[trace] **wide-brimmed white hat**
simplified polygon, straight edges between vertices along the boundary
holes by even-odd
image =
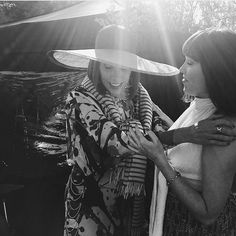
[[[163,76],[171,76],[176,75],[180,72],[176,67],[165,64],[152,61],[141,57],[136,54],[136,41],[131,32],[126,29],[122,26],[116,25],[110,25],[101,29],[98,33],[95,44],[95,49],[73,50],[53,50],[48,53],[50,59],[57,64],[67,68],[76,69],[84,69],[88,68],[89,61],[92,60],[111,65],[116,66],[127,69],[133,71],[142,73]]]

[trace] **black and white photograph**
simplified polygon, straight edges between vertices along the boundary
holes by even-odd
[[[236,0],[25,0],[7,1],[0,1],[0,236],[236,236]]]

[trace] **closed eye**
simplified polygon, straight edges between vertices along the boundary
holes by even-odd
[[[186,57],[185,61],[187,65],[193,65],[195,62],[192,58],[188,57]]]
[[[104,68],[108,70],[112,68],[112,66],[107,64],[106,65],[105,63]]]

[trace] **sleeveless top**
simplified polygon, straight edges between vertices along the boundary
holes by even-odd
[[[191,143],[182,143],[172,148],[167,151],[168,160],[171,166],[175,169],[180,172],[182,176],[188,178],[196,180],[201,180],[201,161],[202,145],[199,145]],[[156,168],[155,170],[153,191],[150,215],[149,235],[151,236],[162,235],[163,222],[164,218],[165,206],[168,189],[165,178],[160,171],[159,173]],[[169,130],[183,127],[187,127],[192,125],[199,121],[209,117],[214,113],[216,109],[214,105],[209,98],[195,98],[194,100],[186,110],[174,123]]]

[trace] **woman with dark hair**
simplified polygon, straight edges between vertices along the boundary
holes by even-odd
[[[236,106],[235,105],[236,100],[235,98],[236,94],[235,92],[236,84],[235,73],[236,75],[235,58],[235,51],[236,47],[235,42],[235,32],[229,32],[226,30],[217,31],[209,30],[209,33],[199,32],[200,36],[194,35],[187,40],[183,46],[183,54],[201,63],[202,70],[204,75],[209,92],[209,96],[216,107],[218,112],[223,114],[230,115],[235,113]]]
[[[66,188],[66,204],[65,235],[87,235],[91,236],[98,235],[141,235],[145,229],[145,179],[147,160],[144,156],[133,154],[127,147],[127,132],[130,127],[138,126],[142,132],[151,129],[153,124],[153,117],[152,102],[147,92],[140,83],[140,73],[145,73],[166,76],[171,76],[179,73],[178,68],[144,59],[135,55],[135,41],[130,32],[122,26],[111,25],[101,29],[96,38],[95,49],[69,51],[62,51],[58,50],[49,52],[50,58],[55,62],[66,67],[77,69],[83,67],[88,67],[87,75],[79,86],[69,94],[66,107],[68,142],[68,160],[73,166]],[[156,127],[163,131],[167,129],[171,122],[169,118],[159,110],[155,117]]]
[[[69,177],[66,190],[66,207],[65,236],[80,235],[111,235],[128,236],[145,235],[145,182],[147,167],[147,158],[141,154],[135,154],[127,148],[128,135],[128,129],[137,127],[144,133],[149,130],[153,129],[157,132],[164,143],[168,144],[179,143],[189,141],[204,143],[214,142],[223,145],[232,140],[232,136],[231,123],[226,120],[209,119],[199,124],[199,130],[193,127],[178,129],[173,135],[173,131],[163,132],[168,129],[172,122],[158,107],[153,104],[147,92],[139,81],[139,74],[144,73],[165,76],[170,76],[178,74],[178,69],[168,65],[147,60],[136,55],[134,36],[122,26],[112,25],[100,29],[96,39],[95,49],[63,51],[57,50],[49,53],[51,59],[55,62],[66,67],[78,69],[82,66],[88,67],[88,72],[81,85],[69,94],[66,107],[68,140],[68,159],[73,165],[72,171]],[[226,125],[220,138],[215,132],[217,125]]]
[[[232,186],[236,170],[236,140],[225,146],[207,145],[198,145],[191,143],[183,143],[168,150],[165,155],[162,145],[153,132],[149,131],[149,141],[141,134],[139,130],[134,131],[130,129],[130,149],[144,155],[152,160],[160,171],[155,176],[156,185],[158,178],[158,191],[155,185],[154,188],[151,212],[150,235],[157,236],[164,235],[168,236],[173,235],[179,236],[190,235],[208,236],[212,235],[217,236],[227,236],[236,235],[236,198],[232,191]],[[174,129],[184,127],[195,124],[197,129],[197,122],[208,117],[217,112],[236,125],[236,95],[235,91],[236,85],[236,33],[225,29],[205,29],[194,34],[183,44],[183,53],[185,56],[185,61],[180,70],[183,75],[184,92],[194,98],[189,107],[177,120],[169,129]],[[217,128],[219,135],[225,127],[219,126]]]

